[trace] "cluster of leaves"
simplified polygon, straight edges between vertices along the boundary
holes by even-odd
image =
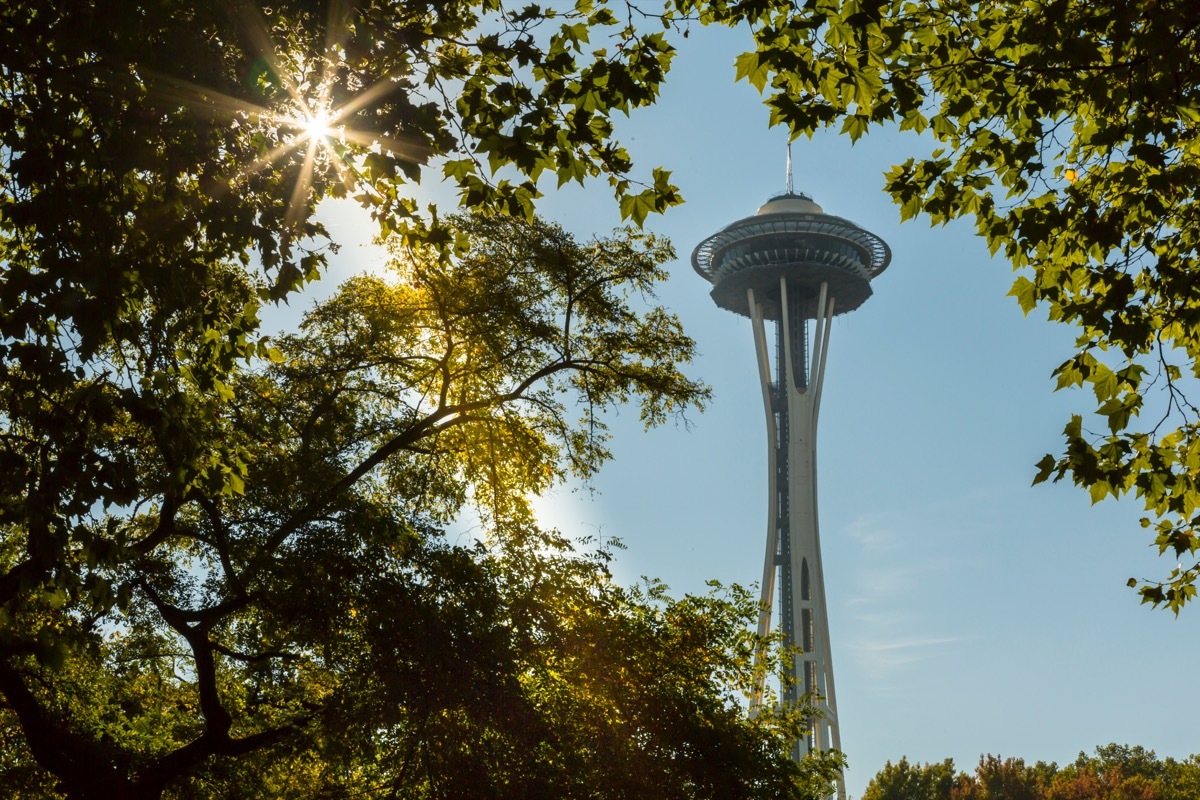
[[[1200,36],[1194,4],[1185,0],[1123,0],[1100,4],[1068,0],[1013,0],[982,4],[957,0],[810,0],[796,9],[770,3],[729,3],[718,15],[750,20],[757,48],[738,58],[738,74],[766,93],[773,120],[800,135],[834,124],[853,139],[881,127],[926,133],[940,145],[929,157],[910,159],[887,174],[887,188],[907,218],[922,213],[935,223],[969,217],[994,252],[1002,252],[1021,273],[1011,291],[1026,312],[1041,305],[1052,319],[1078,327],[1077,352],[1056,371],[1059,386],[1088,386],[1095,392],[1098,432],[1089,431],[1080,415],[1066,427],[1064,452],[1041,461],[1036,481],[1069,476],[1095,499],[1132,492],[1144,500],[1158,550],[1182,558],[1200,551],[1200,414],[1187,393],[1200,371],[1200,297],[1197,293],[1200,198]],[[1166,580],[1140,583],[1142,600],[1178,611],[1196,592],[1197,566],[1179,566]]]
[[[958,773],[951,759],[935,764],[911,764],[903,758],[896,764],[889,763],[872,779],[861,800],[1190,800],[1200,791],[1200,756],[1194,755],[1181,761],[1170,758],[1158,759],[1154,752],[1142,748],[1111,744],[1097,748],[1094,757],[1081,753],[1075,762],[1060,768],[1054,763],[1039,762],[1029,766],[1021,759],[986,756],[981,758],[974,774]]]
[[[499,32],[482,37],[475,47],[450,46],[440,53],[453,67],[427,82],[437,92],[446,93],[446,83],[462,82],[455,108],[460,134],[473,144],[470,148],[461,147],[443,164],[443,173],[459,185],[464,205],[502,207],[514,214],[530,214],[534,199],[541,195],[536,182],[544,173],[556,177],[558,188],[573,181],[583,184],[586,178],[607,174],[623,216],[640,225],[648,215],[682,202],[666,171],[656,168],[648,185],[630,179],[631,157],[613,138],[612,116],[651,104],[656,99],[675,52],[664,33],[679,24],[669,8],[651,16],[629,3],[613,4],[604,1],[578,0],[562,10],[534,5],[503,13],[500,2],[481,4],[495,12]],[[506,166],[515,166],[527,179],[518,184],[489,180]],[[637,24],[647,17],[661,21],[661,30],[642,31]],[[609,46],[593,47],[592,39],[608,40]]]

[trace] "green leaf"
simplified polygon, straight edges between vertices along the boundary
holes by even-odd
[[[1045,482],[1050,476],[1057,466],[1057,461],[1052,455],[1046,454],[1036,465],[1038,470],[1031,484],[1035,485]]]
[[[761,93],[765,90],[768,74],[767,65],[761,62],[758,52],[744,52],[735,59],[735,81],[747,80],[751,85]]]
[[[640,227],[644,222],[646,218],[654,209],[654,190],[647,190],[637,194],[628,194],[620,198],[620,212],[623,220],[630,219]]]

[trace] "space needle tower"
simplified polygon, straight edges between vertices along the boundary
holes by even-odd
[[[833,316],[858,309],[872,294],[870,282],[889,265],[890,247],[879,237],[842,218],[827,214],[807,194],[793,192],[789,149],[787,192],[770,199],[756,214],[733,223],[702,241],[691,254],[694,269],[714,285],[710,295],[718,306],[751,319],[766,420],[769,482],[767,532],[758,633],[765,636],[771,628],[775,587],[779,587],[779,622],[787,642],[800,649],[791,666],[793,680],[784,682],[783,700],[794,703],[806,694],[818,711],[806,736],[794,745],[793,758],[832,748],[841,749],[817,513],[816,432]],[[751,714],[763,705],[762,677],[751,699]],[[844,779],[838,777],[838,798],[845,799]],[[774,323],[773,351],[766,322]]]

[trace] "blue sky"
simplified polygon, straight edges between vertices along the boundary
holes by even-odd
[[[892,265],[874,282],[875,296],[860,309],[834,321],[820,426],[820,513],[832,642],[849,792],[856,798],[885,760],[954,760],[969,771],[983,753],[1063,762],[1108,741],[1143,745],[1165,756],[1200,752],[1189,679],[1200,656],[1200,606],[1178,618],[1140,605],[1126,578],[1162,576],[1173,564],[1153,555],[1136,500],[1091,506],[1086,494],[1069,486],[1029,486],[1039,457],[1056,449],[1068,415],[1090,408],[1087,395],[1054,392],[1050,371],[1070,353],[1073,331],[1047,323],[1039,310],[1026,319],[1007,293],[1014,273],[963,225],[932,228],[922,219],[903,223],[882,188],[886,168],[931,147],[917,136],[882,132],[853,145],[832,133],[794,144],[795,183],[832,214],[848,218],[884,238],[894,251]],[[784,186],[785,133],[767,128],[767,112],[753,88],[733,82],[733,58],[750,45],[747,32],[695,29],[676,60],[660,104],[623,122],[618,134],[646,175],[654,164],[669,168],[688,203],[646,225],[672,239],[680,255],[659,298],[679,315],[701,351],[692,371],[715,387],[715,401],[690,427],[671,426],[644,433],[632,409],[613,420],[615,457],[587,493],[564,488],[542,503],[547,521],[571,533],[620,537],[628,547],[617,562],[618,578],[661,577],[678,593],[704,591],[706,579],[752,584],[760,577],[766,522],[766,444],[749,321],[716,308],[688,258],[700,239],[753,211]],[[584,238],[620,223],[606,185],[598,184],[547,194],[538,210]],[[324,210],[335,238],[345,243],[330,278],[382,263],[382,254],[363,240],[371,233],[355,210],[342,205]],[[453,196],[445,187],[425,185],[422,196],[449,208]]]

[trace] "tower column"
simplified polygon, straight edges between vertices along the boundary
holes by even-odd
[[[841,748],[833,674],[827,602],[818,529],[816,435],[833,315],[857,309],[872,293],[870,281],[890,263],[890,250],[881,239],[846,220],[828,215],[806,195],[793,193],[789,182],[788,192],[769,201],[752,217],[740,220],[704,240],[691,255],[694,269],[713,284],[712,296],[717,305],[751,319],[767,431],[768,509],[758,633],[765,637],[771,630],[775,602],[778,597],[779,625],[785,641],[798,649],[783,681],[782,700],[792,705],[804,696],[815,708],[809,732],[793,744],[792,756],[798,760],[812,753]],[[750,695],[750,714],[760,713],[765,698],[765,673],[761,670]],[[770,347],[765,322],[776,322],[774,353]],[[839,776],[835,790],[840,800],[845,798],[844,780]],[[757,652],[755,665],[761,668],[767,653]]]
[[[776,574],[780,564],[779,549],[781,514],[778,477],[779,427],[777,421],[776,391],[772,379],[770,354],[765,333],[763,307],[756,297],[753,288],[747,288],[747,296],[751,317],[767,431],[768,475],[768,498],[767,531],[760,599],[757,634],[763,639],[770,633]],[[765,672],[760,672],[750,700],[751,713],[756,714],[763,701]],[[755,667],[761,666],[765,654],[760,648],[755,657]]]
[[[831,652],[819,539],[816,469],[816,421],[818,417],[833,307],[827,282],[822,282],[815,298],[780,277],[780,322],[784,352],[780,361],[787,374],[780,379],[780,392],[786,399],[788,421],[786,495],[788,518],[789,560],[783,568],[790,573],[783,583],[790,584],[793,628],[786,638],[801,650],[793,664],[794,689],[808,697],[817,709],[807,741],[798,743],[798,755],[828,750],[835,739],[840,742],[835,699],[830,693]],[[815,318],[812,353],[795,352],[797,347],[807,345],[807,336],[794,330],[795,326],[807,326],[808,308],[815,299]],[[844,785],[839,779],[838,796],[844,796]]]

